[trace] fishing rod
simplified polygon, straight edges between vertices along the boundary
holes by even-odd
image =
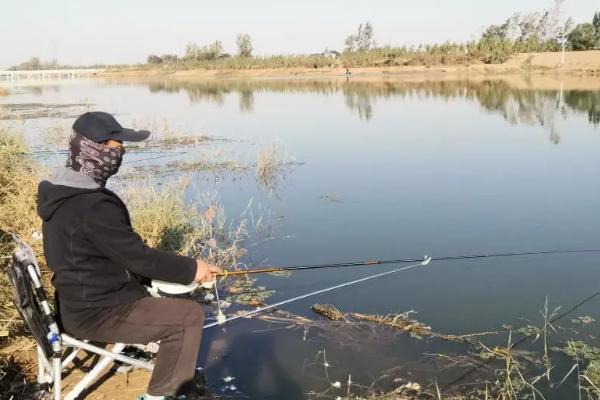
[[[287,304],[310,297],[323,293],[350,286],[370,280],[419,267],[427,266],[432,260],[432,258],[426,256],[419,263],[372,275],[362,278],[346,282],[329,287],[304,294],[295,297],[257,308],[253,310],[226,318],[220,309],[219,300],[217,303],[219,310],[217,318],[217,321],[205,324],[202,329],[205,329],[219,325],[239,319],[244,318]],[[216,284],[213,284],[217,298],[218,300],[218,293]]]
[[[262,267],[244,270],[226,271],[216,276],[223,278],[235,276],[257,274],[283,272],[303,270],[365,266],[408,263],[421,261],[421,259],[412,259],[367,260],[361,261],[323,264],[314,264],[280,267]],[[514,252],[492,253],[483,254],[431,257],[431,260],[437,261],[464,260],[486,258],[515,257],[518,256],[537,255],[566,254],[600,252],[600,249],[575,249],[573,250],[550,250],[546,251]]]
[[[225,271],[215,276],[224,279],[230,277],[235,277],[267,273],[288,272],[317,269],[342,268],[361,266],[368,266],[409,263],[422,261],[422,259],[412,258],[408,259],[368,260],[351,262],[320,264],[314,264],[280,267],[260,267],[251,269],[230,271]],[[570,250],[552,250],[542,251],[489,253],[481,254],[431,257],[431,261],[471,260],[474,259],[493,258],[558,254],[594,253],[600,252],[600,249],[574,249]],[[192,292],[200,286],[196,283],[185,285],[156,280],[152,280],[152,289],[158,296],[161,293],[168,295],[178,295]]]

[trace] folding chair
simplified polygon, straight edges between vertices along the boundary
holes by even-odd
[[[38,374],[37,379],[39,385],[48,387],[53,386],[53,399],[74,400],[100,375],[105,368],[117,361],[129,366],[152,370],[154,364],[150,362],[127,356],[122,353],[125,348],[133,346],[143,351],[154,353],[158,350],[158,346],[155,342],[147,345],[129,345],[121,343],[114,344],[110,350],[95,346],[84,340],[80,340],[60,331],[59,326],[55,320],[42,285],[40,270],[33,249],[17,237],[13,236],[17,245],[8,269],[9,280],[13,289],[13,298],[15,305],[37,343]],[[102,357],[92,369],[62,398],[61,384],[62,372],[77,356],[81,350],[96,354]]]

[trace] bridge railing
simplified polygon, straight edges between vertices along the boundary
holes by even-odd
[[[28,70],[6,71],[0,71],[0,79],[7,80],[12,80],[26,78],[39,78],[41,79],[62,77],[73,78],[83,76],[92,76],[104,71],[104,69],[58,69],[54,70]]]

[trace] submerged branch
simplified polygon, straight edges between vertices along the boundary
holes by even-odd
[[[381,315],[373,315],[350,312],[346,313],[342,312],[332,305],[315,304],[311,307],[313,311],[330,319],[336,321],[344,321],[348,322],[357,321],[364,321],[386,326],[409,333],[411,336],[419,338],[428,337],[443,339],[441,340],[475,344],[473,338],[482,336],[498,334],[495,332],[485,332],[461,335],[444,334],[432,331],[431,327],[409,317],[410,312],[401,314]]]

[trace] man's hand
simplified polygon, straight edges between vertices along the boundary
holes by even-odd
[[[199,283],[206,282],[210,282],[214,280],[217,275],[222,273],[222,271],[219,267],[209,264],[202,260],[198,259],[197,262],[197,268],[196,275],[193,281]]]

